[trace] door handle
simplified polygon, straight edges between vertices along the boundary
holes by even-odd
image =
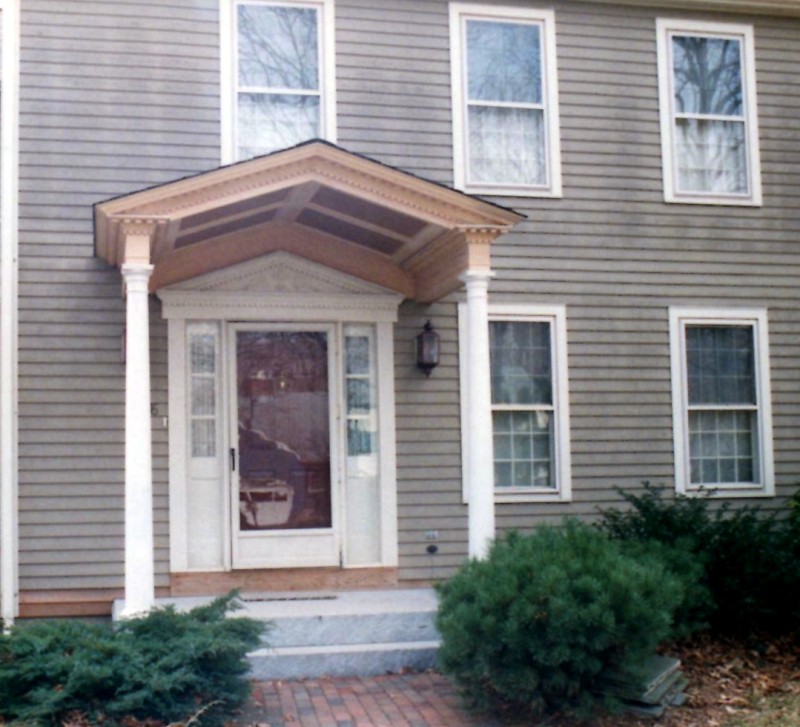
[[[230,455],[231,471],[236,471],[236,449],[234,448],[230,448]]]

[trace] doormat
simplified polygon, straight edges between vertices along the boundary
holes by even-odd
[[[286,595],[266,594],[262,595],[258,594],[244,594],[240,596],[240,600],[244,602],[276,602],[299,601],[321,601],[336,600],[339,596],[332,594],[310,594]]]

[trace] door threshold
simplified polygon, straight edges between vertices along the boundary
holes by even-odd
[[[169,596],[222,595],[234,589],[243,593],[260,594],[295,592],[315,592],[319,593],[366,589],[389,589],[398,587],[398,571],[397,567],[357,568],[320,567],[316,568],[257,569],[216,572],[171,573],[170,578]]]

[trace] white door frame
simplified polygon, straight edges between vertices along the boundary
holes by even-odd
[[[340,363],[341,324],[285,323],[247,323],[239,322],[228,325],[226,354],[228,374],[227,398],[228,438],[230,451],[235,453],[237,467],[229,467],[227,480],[229,495],[232,569],[261,568],[283,568],[339,565],[341,558],[342,536],[342,498],[343,478],[341,418],[342,379]],[[238,446],[238,395],[236,334],[241,331],[321,332],[327,336],[331,509],[331,528],[295,530],[270,530],[241,532],[239,526],[239,478],[241,458]]]
[[[381,556],[379,563],[357,564],[348,562],[346,541],[342,543],[344,555],[343,567],[394,567],[398,563],[393,329],[402,297],[374,285],[286,253],[280,252],[202,276],[157,292],[163,304],[163,317],[168,321],[169,375],[169,484],[170,573],[229,571],[232,565],[229,544],[215,565],[191,566],[189,553],[190,525],[187,519],[188,477],[186,374],[187,364],[186,329],[189,322],[217,323],[224,349],[228,328],[236,323],[269,324],[290,322],[289,326],[330,324],[341,332],[345,323],[376,325],[379,415]],[[229,493],[229,427],[226,419],[219,447],[223,455],[219,471]],[[219,357],[222,368],[222,412],[228,411],[228,362],[224,353]],[[229,501],[226,497],[223,542],[231,543]]]

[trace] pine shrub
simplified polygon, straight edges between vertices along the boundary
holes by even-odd
[[[453,578],[439,587],[440,601],[437,624],[443,638],[439,656],[442,669],[453,677],[471,703],[476,707],[523,709],[537,715],[562,710],[585,714],[598,702],[598,679],[603,672],[634,673],[669,631],[673,609],[682,597],[680,582],[666,572],[659,561],[646,555],[635,559],[625,554],[622,547],[589,526],[566,520],[562,527],[539,526],[530,537],[513,533],[495,543],[486,559],[467,562]]]
[[[146,616],[109,626],[72,620],[38,622],[13,627],[8,634],[0,636],[0,714],[4,719],[36,724],[59,724],[71,713],[80,713],[89,721],[118,726],[130,718],[167,723],[184,720],[208,705],[200,720],[204,724],[218,724],[249,696],[249,684],[245,678],[248,668],[245,655],[259,644],[266,624],[247,618],[226,618],[226,614],[237,606],[234,593],[184,614],[171,607],[157,610]]]

